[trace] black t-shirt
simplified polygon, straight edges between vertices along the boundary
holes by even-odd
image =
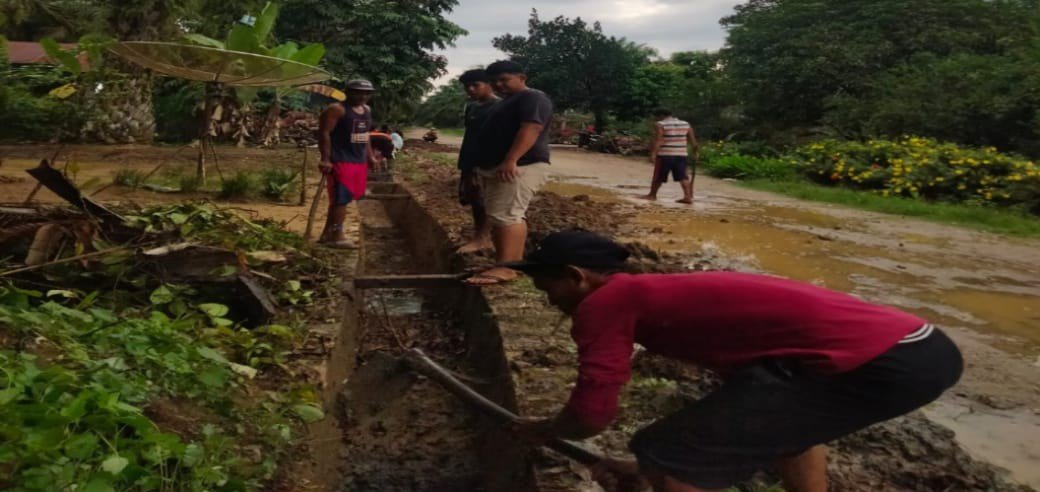
[[[535,89],[528,89],[501,100],[489,113],[480,133],[481,156],[478,166],[485,169],[492,169],[501,164],[513,143],[522,123],[537,123],[544,126],[533,146],[517,161],[520,166],[550,161],[549,134],[553,108],[551,101],[545,93]]]
[[[480,132],[489,114],[499,101],[497,97],[485,102],[470,102],[465,108],[465,132],[459,154],[458,169],[468,171],[478,166],[480,158],[480,151],[479,146]]]

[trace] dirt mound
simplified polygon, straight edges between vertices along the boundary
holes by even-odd
[[[458,148],[456,147],[434,142],[429,142],[419,139],[406,139],[405,142],[404,148],[406,152],[436,152],[440,153],[451,152],[457,152]]]

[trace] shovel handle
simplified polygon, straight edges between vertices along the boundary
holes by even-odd
[[[503,422],[514,422],[519,420],[519,416],[490,400],[455,378],[450,372],[439,365],[427,356],[419,349],[412,349],[405,355],[404,360],[412,369],[436,382],[452,394],[484,413]],[[601,457],[574,443],[559,439],[553,439],[545,443],[545,446],[583,465],[591,466],[601,461]]]

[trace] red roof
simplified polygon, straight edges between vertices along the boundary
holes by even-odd
[[[10,64],[57,64],[56,61],[47,56],[47,55],[41,44],[34,42],[12,41],[7,41],[6,46],[8,59]],[[64,50],[76,49],[77,45],[69,43],[61,43],[60,46]],[[86,68],[87,62],[85,54],[81,54],[76,58],[79,58],[81,66]]]

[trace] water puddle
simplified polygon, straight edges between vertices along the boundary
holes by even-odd
[[[421,293],[414,289],[386,289],[384,290],[373,290],[366,294],[366,311],[378,316],[400,316],[418,314],[422,313],[425,300]]]
[[[964,401],[942,400],[929,405],[924,412],[930,419],[954,431],[958,442],[973,455],[1010,471],[1017,480],[1033,487],[1040,487],[1040,468],[1035,465],[1040,462],[1040,423],[1040,417],[1032,411],[1020,408],[1008,410],[980,409]]]

